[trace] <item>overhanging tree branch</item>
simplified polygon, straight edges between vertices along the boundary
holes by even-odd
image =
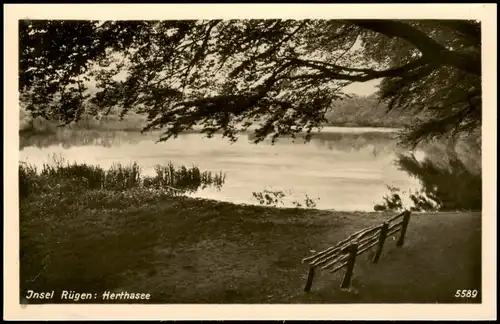
[[[289,58],[289,61],[298,67],[303,66],[319,70],[322,74],[307,74],[300,76],[300,78],[309,77],[317,78],[320,75],[326,78],[351,81],[356,82],[363,82],[385,77],[404,77],[409,75],[414,70],[428,65],[427,60],[422,57],[414,61],[397,68],[379,71],[370,69],[349,68],[327,63],[293,58]],[[357,75],[347,74],[348,72],[361,73]],[[290,78],[299,78],[297,76]]]
[[[441,64],[454,67],[472,74],[481,75],[481,63],[479,58],[471,55],[449,50],[428,36],[423,32],[403,22],[391,20],[350,20],[348,21],[363,28],[377,32],[389,37],[396,37],[404,40],[412,44],[421,52],[423,56]]]
[[[463,96],[450,86],[460,81],[459,87],[469,93],[478,91],[477,98],[471,99],[476,107],[471,114],[461,119],[445,119],[443,123],[466,123],[474,119],[480,124],[481,101],[480,54],[480,24],[466,21],[431,21],[365,20],[335,21],[313,20],[298,21],[262,20],[212,21],[118,23],[89,26],[87,22],[71,23],[43,22],[36,26],[20,29],[20,87],[31,86],[27,110],[37,115],[50,111],[49,118],[73,119],[79,112],[75,110],[72,96],[53,97],[66,85],[79,75],[88,62],[98,63],[96,79],[103,90],[95,93],[88,112],[121,107],[123,113],[138,106],[137,111],[149,113],[148,119],[152,126],[165,127],[169,133],[175,134],[197,123],[209,130],[218,129],[231,133],[236,122],[271,121],[276,133],[289,123],[298,126],[321,124],[331,101],[343,96],[342,90],[333,90],[332,86],[344,86],[350,83],[382,79],[379,94],[382,101],[393,100],[402,109],[418,108],[426,111],[426,119],[438,119],[464,106]],[[109,63],[108,50],[126,57],[127,79],[118,82],[113,79],[120,70]],[[356,44],[356,36],[367,46],[351,53],[350,48]],[[465,74],[464,79],[458,81],[457,74]],[[438,110],[429,110],[428,107],[443,107]],[[52,33],[42,33],[43,29],[50,29]],[[286,117],[278,114],[287,111]]]
[[[472,21],[464,20],[430,20],[429,23],[433,23],[437,26],[444,26],[456,32],[470,40],[475,44],[480,44],[481,40],[481,31],[480,24]]]

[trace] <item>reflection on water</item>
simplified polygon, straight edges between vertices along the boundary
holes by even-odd
[[[197,165],[202,170],[217,172],[221,170],[227,174],[226,183],[222,190],[207,189],[194,194],[199,197],[249,204],[257,204],[252,194],[266,189],[292,191],[292,195],[285,200],[289,207],[293,200],[303,200],[305,194],[312,198],[321,198],[317,202],[317,208],[343,210],[372,210],[374,206],[387,191],[387,185],[408,189],[419,188],[418,180],[397,169],[394,161],[398,153],[404,152],[397,146],[392,130],[376,130],[327,128],[321,133],[315,134],[311,142],[304,144],[301,139],[282,138],[274,145],[268,142],[253,144],[249,135],[242,134],[237,142],[232,144],[219,136],[209,139],[197,133],[186,134],[162,143],[156,143],[160,133],[144,134],[129,132],[73,131],[61,129],[55,134],[40,136],[21,136],[21,160],[38,165],[49,162],[53,154],[62,155],[66,160],[100,165],[106,169],[116,162],[127,164],[135,161],[141,166],[143,174],[152,175],[156,164],[167,164],[170,160],[176,165]]]

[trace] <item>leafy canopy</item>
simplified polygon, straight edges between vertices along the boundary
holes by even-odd
[[[33,115],[70,122],[78,120],[83,113],[108,113],[118,108],[123,115],[132,110],[148,114],[148,123],[144,130],[163,129],[162,141],[193,127],[198,127],[209,136],[219,131],[233,141],[238,131],[253,127],[256,143],[269,136],[274,140],[283,135],[307,134],[324,124],[326,115],[335,101],[347,97],[342,88],[352,83],[381,79],[378,96],[392,109],[402,109],[410,113],[425,112],[428,118],[417,122],[406,133],[405,141],[413,144],[438,136],[462,133],[479,128],[481,121],[481,35],[479,22],[460,20],[437,21],[433,20],[405,21],[397,20],[274,20],[95,21],[20,21],[20,87],[26,107]],[[96,83],[97,91],[87,92],[91,79]]]

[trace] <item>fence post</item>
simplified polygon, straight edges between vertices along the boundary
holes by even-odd
[[[411,212],[406,210],[404,213],[400,236],[396,244],[396,246],[400,247],[403,246],[404,242],[404,240],[408,225],[410,217]]]
[[[372,262],[376,264],[379,260],[381,256],[383,248],[387,235],[388,230],[389,228],[389,224],[388,222],[384,222],[379,234],[378,248],[377,249],[376,253],[373,258]]]
[[[347,263],[347,268],[341,285],[341,289],[346,289],[350,287],[353,271],[356,259],[358,248],[358,243],[356,242],[351,242],[350,246],[349,247],[349,257]]]
[[[313,281],[315,269],[314,266],[310,266],[309,269],[306,285],[304,290],[305,292],[309,292],[311,288]]]

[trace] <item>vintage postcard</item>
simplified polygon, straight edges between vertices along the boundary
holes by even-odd
[[[206,4],[14,5],[5,6],[4,198],[5,240],[4,310],[6,319],[383,319],[496,319],[496,5],[478,4]]]

